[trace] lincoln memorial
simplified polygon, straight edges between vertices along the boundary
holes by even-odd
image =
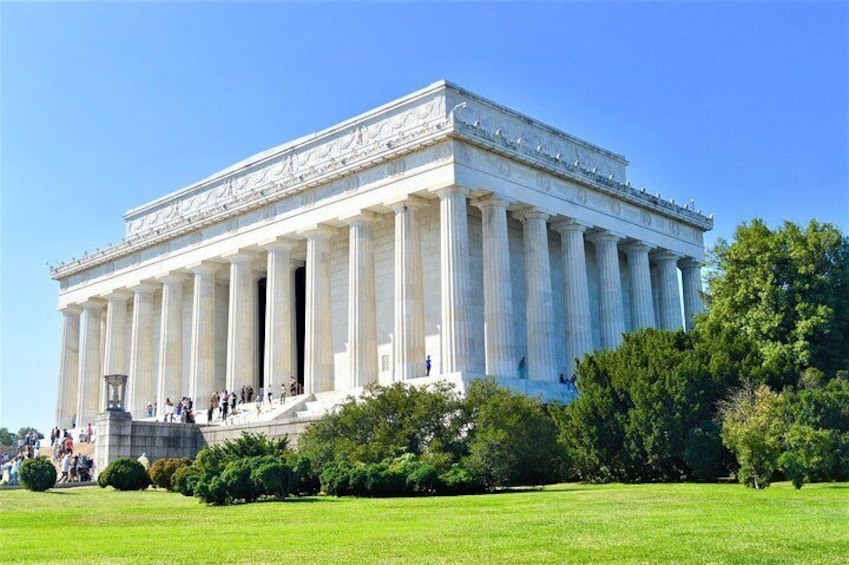
[[[507,386],[549,398],[564,398],[560,376],[571,377],[574,359],[596,349],[617,347],[624,333],[647,327],[686,329],[702,307],[700,267],[704,253],[703,234],[713,226],[711,217],[628,183],[626,158],[446,82],[441,81],[332,127],[264,151],[186,187],[128,211],[123,241],[56,266],[50,274],[60,285],[58,305],[63,321],[56,422],[60,427],[83,426],[106,407],[105,374],[128,374],[126,408],[138,419],[152,402],[162,415],[164,400],[190,396],[203,411],[213,391],[270,387],[276,397],[293,376],[312,400],[355,394],[366,383],[451,381],[459,385],[488,374]]]

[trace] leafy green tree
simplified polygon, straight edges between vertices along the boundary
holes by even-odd
[[[769,485],[773,474],[777,467],[782,447],[781,441],[784,425],[781,415],[782,396],[765,385],[755,386],[750,383],[746,383],[720,403],[720,413],[722,420],[722,430],[721,435],[723,442],[735,455],[740,466],[738,476],[741,483],[756,489],[764,488]]]
[[[812,221],[804,228],[790,222],[773,231],[760,218],[738,226],[731,243],[721,240],[712,251],[713,272],[709,274],[709,311],[707,315],[710,322],[750,337],[757,343],[774,386],[790,384],[809,367],[816,367],[831,378],[838,370],[849,368],[849,239],[835,226]]]
[[[5,426],[0,429],[0,445],[5,446],[10,446],[15,444],[17,440],[17,435],[9,431]]]
[[[20,438],[24,438],[27,434],[31,432],[35,432],[36,436],[41,439],[44,439],[45,436],[36,429],[32,427],[21,427],[17,433],[17,437],[14,439]]]
[[[794,424],[788,428],[784,437],[784,450],[778,460],[778,464],[797,489],[801,488],[804,483],[814,482],[826,479],[834,466],[835,452],[837,436],[832,430],[818,429],[802,424]]]

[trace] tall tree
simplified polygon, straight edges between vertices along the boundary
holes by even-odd
[[[771,383],[778,386],[793,383],[809,367],[817,367],[831,378],[838,370],[849,368],[849,240],[837,227],[812,220],[805,229],[788,221],[773,231],[760,218],[738,226],[731,244],[721,239],[712,251],[712,271],[709,275],[709,322],[754,339],[764,359],[764,368],[773,376]]]

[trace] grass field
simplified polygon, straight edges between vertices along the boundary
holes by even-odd
[[[400,499],[340,499],[320,497],[225,507],[207,507],[190,498],[158,491],[124,493],[92,487],[33,493],[23,490],[0,492],[0,562],[7,563],[335,563],[619,563],[849,563],[849,484],[809,485],[798,491],[785,482],[757,492],[738,485],[560,485],[538,490],[469,497]]]

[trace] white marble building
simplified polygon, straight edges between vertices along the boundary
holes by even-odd
[[[130,375],[128,407],[139,417],[149,402],[190,395],[204,407],[213,390],[271,386],[275,392],[294,374],[310,395],[354,390],[371,381],[425,381],[425,357],[432,357],[432,378],[449,378],[459,383],[489,373],[510,386],[555,397],[562,396],[558,375],[571,375],[573,358],[593,349],[617,346],[624,332],[646,327],[681,328],[701,309],[700,276],[704,232],[713,226],[709,217],[629,186],[624,157],[529,118],[447,82],[439,82],[338,125],[255,155],[199,182],[127,212],[124,241],[54,268],[51,274],[60,284],[59,307],[64,319],[56,421],[62,427],[90,421],[103,405],[102,375],[122,372]]]

